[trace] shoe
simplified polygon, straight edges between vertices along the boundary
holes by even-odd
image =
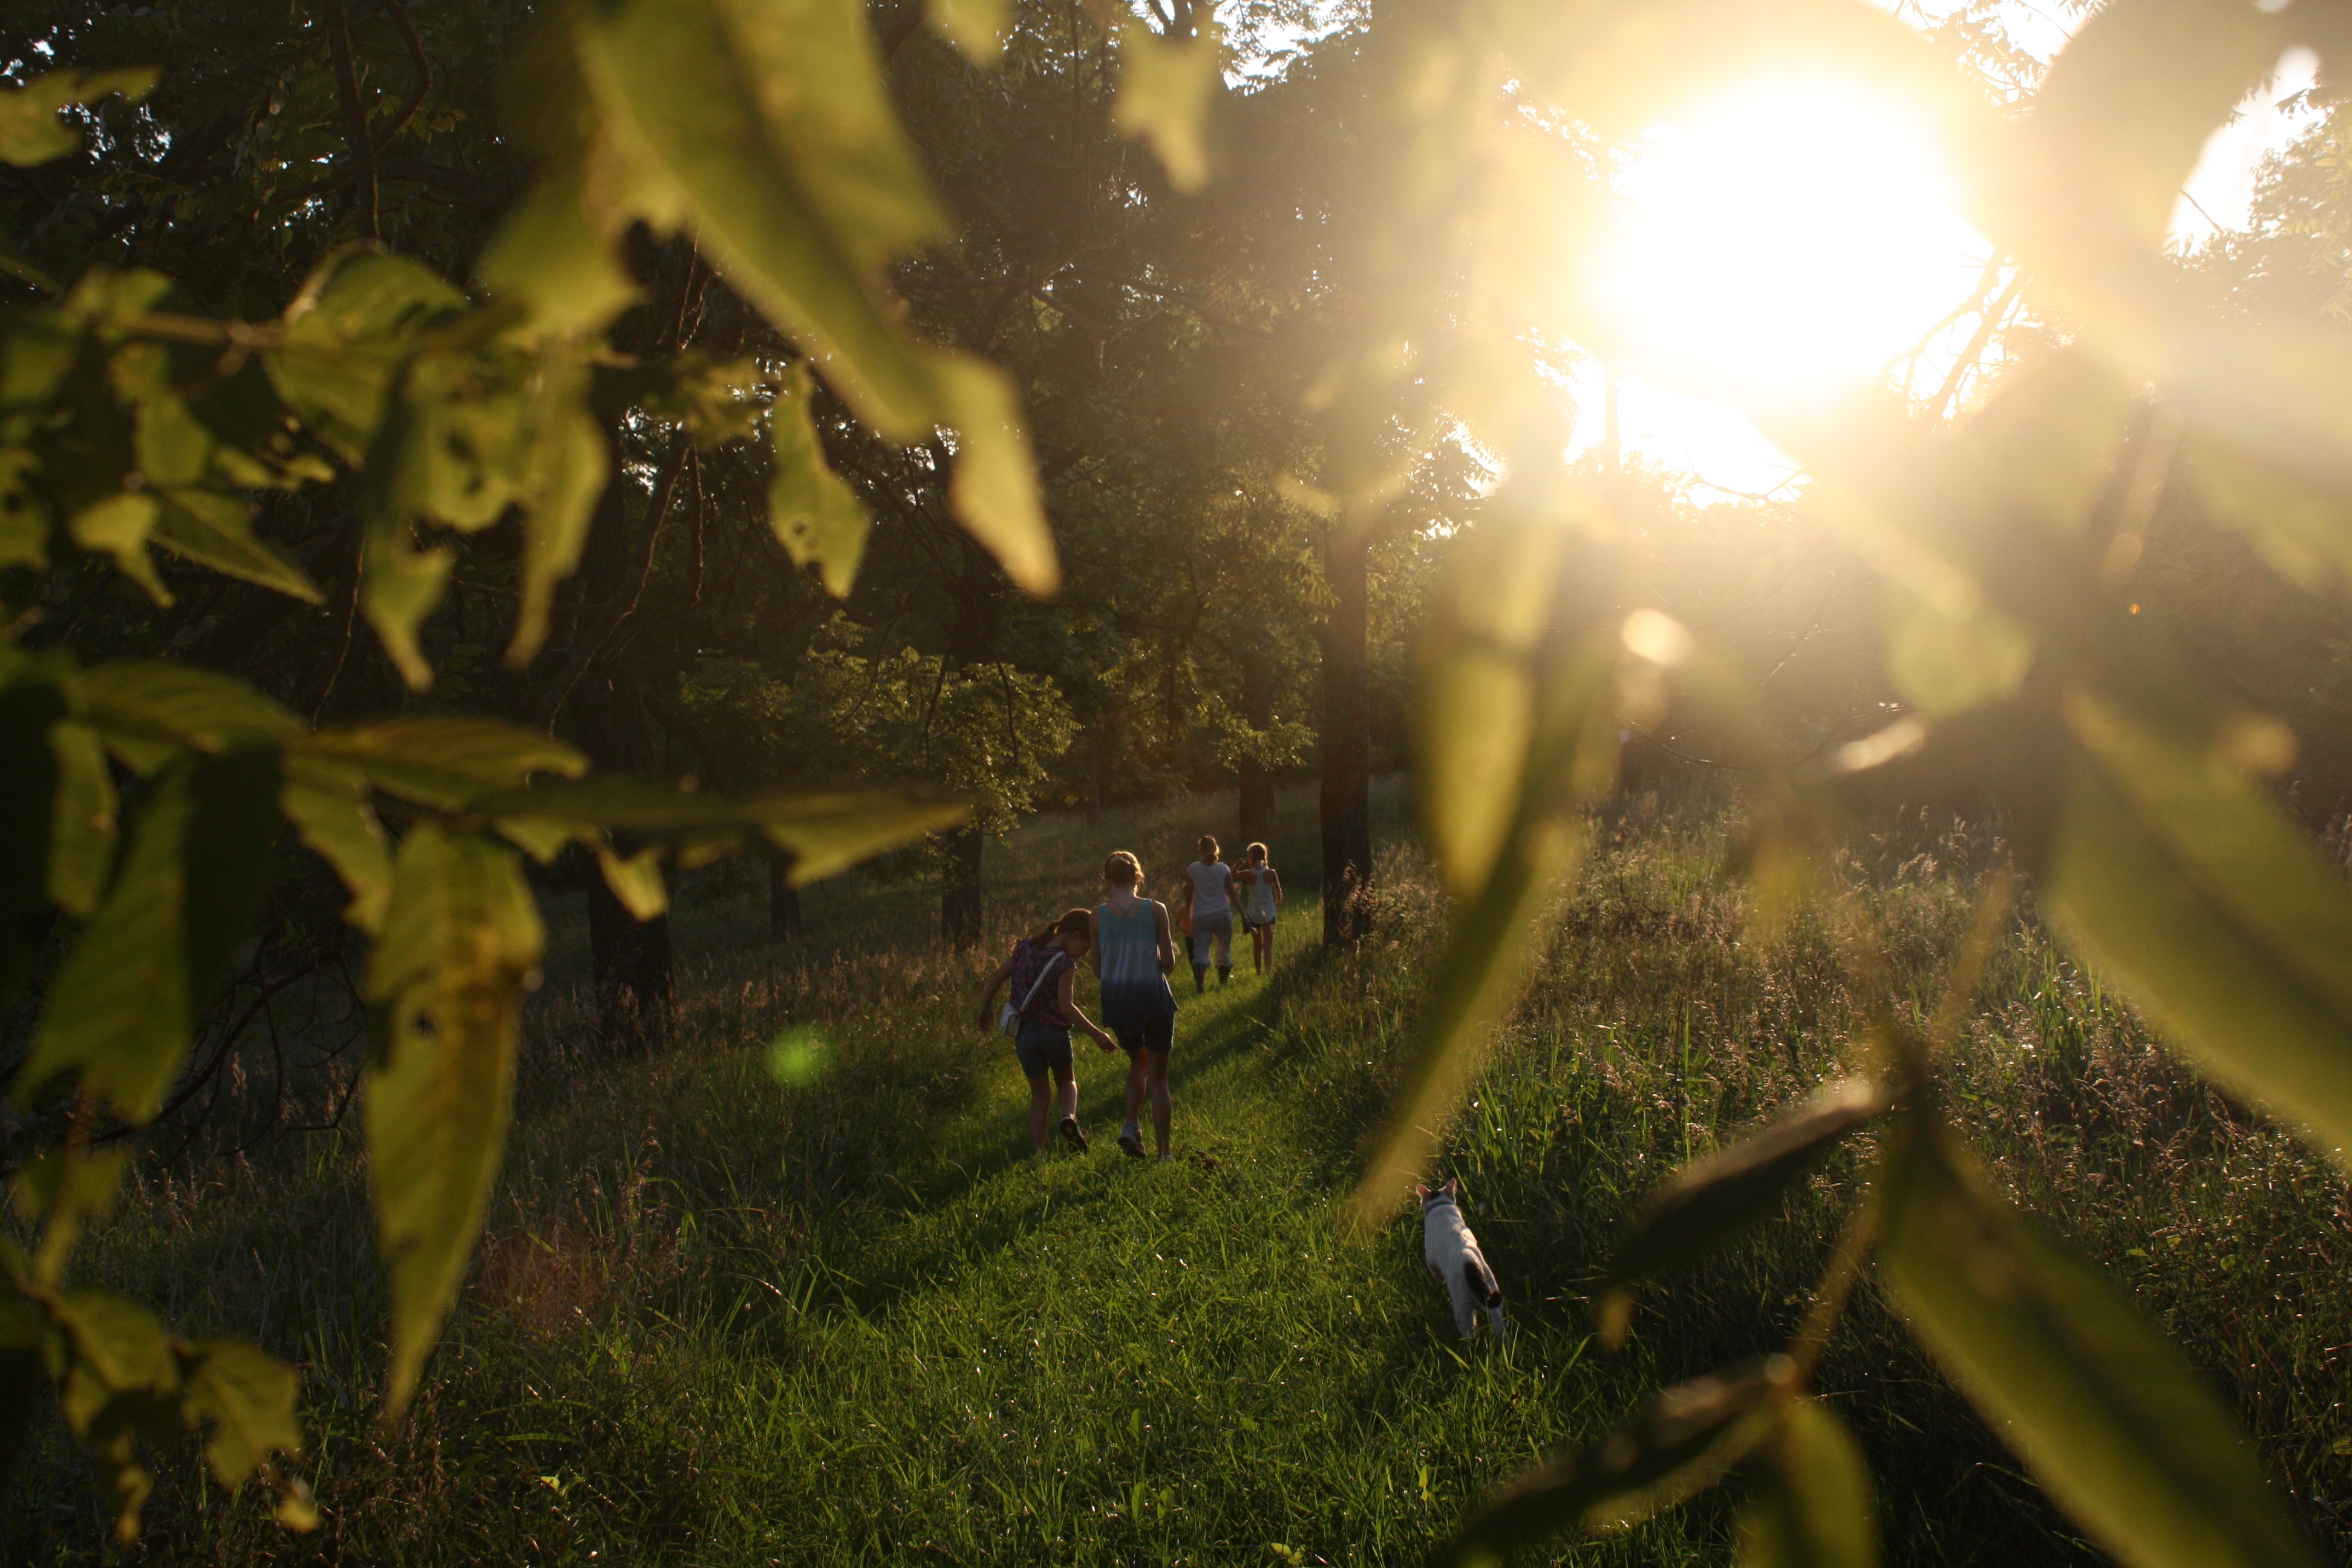
[[[1122,1131],[1118,1138],[1119,1146],[1130,1157],[1140,1159],[1144,1157],[1146,1152],[1143,1142],[1139,1131],[1130,1129]]]
[[[1085,1152],[1088,1147],[1088,1142],[1085,1133],[1074,1117],[1065,1117],[1059,1125],[1060,1133],[1065,1142],[1079,1152]]]

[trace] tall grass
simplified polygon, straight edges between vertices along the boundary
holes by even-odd
[[[1180,970],[1177,1164],[1135,1164],[1109,1150],[1118,1064],[1081,1053],[1092,1155],[1027,1158],[1018,1075],[969,1016],[994,951],[940,952],[922,889],[852,881],[811,902],[812,939],[794,949],[761,941],[763,891],[751,879],[712,874],[680,889],[681,1046],[656,1059],[614,1063],[591,1052],[575,927],[560,914],[551,984],[533,1006],[518,1124],[480,1261],[415,1415],[397,1435],[375,1429],[383,1313],[356,1144],[338,1132],[151,1164],[82,1259],[88,1274],[158,1303],[186,1331],[246,1333],[301,1362],[323,1531],[294,1541],[170,1456],[137,1560],[393,1563],[1417,1562],[1496,1479],[1622,1415],[1643,1392],[1785,1336],[1858,1177],[1855,1158],[1832,1163],[1754,1240],[1647,1295],[1628,1351],[1604,1358],[1588,1342],[1589,1297],[1627,1205],[1677,1163],[1732,1139],[1839,1069],[1860,1015],[1841,922],[1873,929],[1900,1006],[1932,1009],[1999,843],[1966,823],[1914,820],[1847,853],[1830,874],[1836,897],[1762,932],[1717,871],[1736,813],[1713,795],[1627,799],[1596,823],[1596,847],[1443,1153],[1524,1327],[1511,1346],[1461,1352],[1407,1216],[1369,1239],[1344,1228],[1340,1205],[1404,1060],[1444,904],[1388,797],[1374,936],[1352,954],[1316,956],[1309,802],[1286,797],[1273,842],[1293,894],[1276,977],[1194,1000]],[[2016,1198],[2121,1277],[2233,1400],[2308,1518],[2343,1546],[2352,1447],[2342,1426],[2347,1187],[2297,1143],[2180,1073],[2125,1005],[2053,949],[2027,908],[2005,935],[1949,1066],[1958,1108]],[[2084,1549],[1866,1291],[1822,1372],[1874,1457],[1896,1563],[2072,1562]],[[1041,821],[993,858],[1000,938],[1088,894],[1105,849],[1137,848],[1165,891],[1210,806],[1192,803],[1106,819]],[[89,1478],[53,1428],[7,1494],[7,1561],[79,1562],[109,1556]],[[1569,1558],[1618,1563],[1724,1561],[1727,1505],[1716,1498]],[[819,1032],[822,1070],[786,1088],[770,1071],[768,1044],[788,1022]]]

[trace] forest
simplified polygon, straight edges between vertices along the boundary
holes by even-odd
[[[2335,85],[2352,32],[2316,0],[17,0],[0,19],[0,1563],[893,1562],[2319,1565],[2352,1552],[2352,128]]]

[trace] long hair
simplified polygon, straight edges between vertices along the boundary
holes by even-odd
[[[1197,848],[1202,862],[1213,862],[1218,858],[1220,847],[1217,840],[1213,836],[1203,835],[1197,840]]]
[[[1130,885],[1139,884],[1143,879],[1143,871],[1139,858],[1131,851],[1118,850],[1108,855],[1103,866],[1103,879],[1107,883]]]
[[[1091,938],[1091,913],[1086,909],[1072,909],[1049,923],[1028,940],[1036,945],[1046,946],[1071,933]]]

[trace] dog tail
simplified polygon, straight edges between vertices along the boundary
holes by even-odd
[[[1490,1308],[1498,1306],[1505,1299],[1501,1288],[1479,1254],[1473,1252],[1465,1256],[1463,1264],[1465,1286],[1472,1296]]]

